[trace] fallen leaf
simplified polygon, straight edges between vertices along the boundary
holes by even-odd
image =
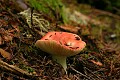
[[[79,33],[77,32],[81,29],[78,27],[77,27],[69,25],[62,25],[58,27],[64,30],[69,31],[75,33]]]
[[[103,64],[101,62],[93,60],[90,60],[91,62],[99,66],[102,66]]]
[[[12,57],[12,55],[8,52],[4,50],[1,48],[0,49],[0,53],[3,57],[7,59],[11,59]]]

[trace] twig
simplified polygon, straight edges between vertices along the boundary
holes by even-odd
[[[35,76],[29,73],[28,72],[21,69],[15,66],[11,65],[7,64],[9,63],[3,62],[1,59],[0,61],[0,68],[4,71],[6,71],[14,74],[25,78],[31,78],[35,77]]]
[[[85,69],[89,71],[89,72],[95,76],[100,80],[103,80],[98,76],[94,74],[96,73],[94,73],[90,70],[88,68],[84,67]]]
[[[83,76],[89,80],[94,80],[94,79],[87,76],[78,71],[71,66],[70,67],[71,69],[77,73]]]
[[[120,16],[106,11],[95,9],[93,9],[93,12],[101,13],[103,15],[108,15],[109,16],[120,20]]]

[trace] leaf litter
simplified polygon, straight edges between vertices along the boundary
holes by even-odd
[[[0,17],[0,51],[1,55],[0,56],[0,60],[5,62],[10,65],[15,66],[31,74],[32,74],[32,78],[35,80],[39,79],[42,80],[76,80],[83,79],[91,80],[89,79],[96,80],[107,80],[105,79],[113,80],[120,79],[120,51],[120,47],[118,42],[117,44],[117,39],[119,39],[119,31],[115,32],[113,31],[116,35],[117,36],[113,38],[107,37],[109,36],[104,36],[105,34],[110,35],[111,35],[111,29],[110,31],[107,24],[107,28],[106,25],[101,25],[106,27],[102,27],[98,24],[94,24],[95,20],[92,21],[94,22],[88,23],[86,24],[88,25],[84,25],[75,21],[71,21],[70,20],[69,25],[62,25],[58,26],[55,21],[55,20],[45,17],[41,17],[45,20],[54,20],[50,23],[50,27],[51,28],[47,29],[49,31],[55,30],[62,31],[66,31],[75,33],[79,35],[83,38],[87,44],[87,45],[86,49],[76,56],[70,57],[67,59],[68,67],[68,75],[65,75],[62,66],[52,60],[51,56],[44,52],[43,52],[34,46],[34,43],[39,39],[45,34],[46,34],[46,29],[45,31],[39,31],[42,30],[38,27],[29,27],[28,23],[27,23],[25,18],[22,17],[16,13],[14,12],[19,12],[19,10],[14,7],[13,7],[15,3],[11,0],[7,3],[6,0],[1,0],[0,7],[1,7],[0,12],[1,10]],[[5,70],[0,68],[0,78],[5,79],[11,79],[9,80],[16,79],[21,79],[25,80],[27,79],[31,79],[31,77],[22,76],[9,72],[9,73]],[[11,8],[7,9],[8,4],[10,6],[11,4]],[[117,25],[120,25],[116,23],[117,24],[115,29],[118,29]],[[101,34],[94,33],[94,31],[98,32]],[[74,30],[71,29],[75,26]],[[103,16],[106,13],[104,12]]]

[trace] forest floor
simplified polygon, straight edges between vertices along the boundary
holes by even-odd
[[[50,24],[48,29],[47,30],[49,31],[42,31],[37,27],[30,27],[27,23],[25,18],[19,14],[18,13],[20,12],[18,8],[12,0],[8,2],[5,1],[7,0],[1,0],[0,3],[0,80],[119,80],[120,78],[120,16],[111,13],[93,8],[91,6],[83,4],[79,4],[71,2],[65,2],[63,3],[67,6],[66,11],[69,15],[69,17],[71,20],[69,24],[59,24],[59,21],[55,21],[50,17],[46,15],[42,14],[42,17],[40,16],[41,19],[47,20]],[[52,56],[47,53],[46,53],[35,47],[35,42],[38,40],[45,34],[50,31],[62,31],[71,32],[79,35],[82,39],[82,40],[86,42],[86,46],[85,49],[78,54],[74,56],[68,57],[67,59],[68,69],[67,67],[68,74],[66,74],[61,65],[52,60]],[[45,24],[43,24],[43,26],[48,26]]]

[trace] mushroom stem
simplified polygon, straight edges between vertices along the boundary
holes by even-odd
[[[61,64],[67,74],[66,68],[67,70],[66,58],[65,56],[59,56],[53,55],[52,57],[54,61],[59,62],[57,63]]]

